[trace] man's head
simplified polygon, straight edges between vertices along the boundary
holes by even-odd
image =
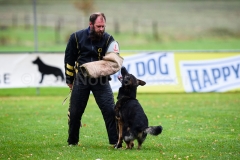
[[[96,40],[100,40],[102,37],[105,31],[106,18],[104,14],[105,13],[96,12],[98,13],[94,13],[90,15],[89,21],[90,31],[90,35],[89,35],[91,39]]]

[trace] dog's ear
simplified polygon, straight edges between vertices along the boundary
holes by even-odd
[[[147,83],[146,82],[141,80],[137,79],[137,84],[143,86]]]

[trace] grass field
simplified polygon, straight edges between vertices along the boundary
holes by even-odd
[[[79,147],[67,147],[67,133],[68,129],[67,120],[68,102],[62,106],[62,102],[69,92],[68,87],[64,88],[30,88],[0,89],[0,159],[35,159],[40,160],[59,159],[66,160],[79,159],[94,160],[98,159],[105,160],[117,159],[121,160],[136,159],[152,160],[173,159],[193,159],[240,160],[240,93],[186,93],[172,94],[168,93],[156,94],[138,94],[138,99],[142,105],[148,117],[150,125],[163,125],[163,132],[159,137],[148,136],[141,150],[134,149],[130,150],[120,149],[116,150],[109,145],[103,120],[92,94],[82,120],[83,126],[81,130]],[[107,16],[107,26],[106,31],[113,35],[120,45],[120,50],[240,50],[239,13],[240,1],[236,0],[230,1],[221,0],[217,1],[213,0],[204,1],[198,0],[186,0],[182,1],[174,0],[169,1],[163,0],[133,0],[129,1],[117,0],[112,1],[107,0],[95,1],[94,6],[96,11],[103,11]],[[75,8],[69,1],[52,1],[42,0],[37,4],[38,20],[38,51],[52,52],[56,51],[64,52],[69,35],[73,32],[86,26],[87,22],[82,23],[83,13]],[[0,0],[0,52],[30,52],[35,51],[34,44],[34,35],[32,13],[32,3],[28,0],[17,1],[13,0]],[[59,18],[64,18],[61,30],[56,32],[55,25]],[[158,22],[158,38],[154,37],[152,22]],[[120,33],[116,33],[115,26],[116,20],[120,25]],[[24,23],[28,15],[30,25],[26,28]]]
[[[240,41],[239,19],[240,9],[240,1],[236,0],[232,1],[220,0],[217,1],[213,0],[204,1],[198,0],[186,0],[182,1],[174,0],[169,1],[163,0],[135,0],[127,1],[117,0],[113,1],[107,0],[100,0],[102,1],[92,0],[93,9],[92,12],[97,11],[101,11],[105,13],[107,17],[107,22],[106,31],[113,35],[120,45],[120,49],[125,50],[219,50],[223,49],[232,50],[240,49],[239,45]],[[64,52],[69,35],[77,30],[88,27],[88,16],[84,15],[83,11],[77,9],[74,5],[73,0],[69,1],[51,1],[43,0],[37,2],[38,46],[38,51],[59,51]],[[0,0],[0,52],[13,51],[35,51],[34,45],[33,14],[33,7],[29,0],[16,1],[12,0],[5,1]],[[57,30],[57,25],[60,21],[61,27]],[[154,30],[153,23],[157,24]]]
[[[117,150],[112,148],[108,143],[107,136],[103,120],[100,112],[92,96],[91,96],[82,120],[83,125],[80,136],[80,145],[76,147],[68,147],[66,142],[68,126],[67,125],[67,111],[68,107],[67,103],[62,106],[61,104],[68,92],[68,88],[44,88],[40,89],[40,95],[36,95],[36,88],[30,88],[26,89],[0,89],[0,121],[1,125],[0,140],[0,159],[100,159],[104,160],[113,159],[144,159],[148,160],[173,159],[239,159],[240,141],[239,127],[240,119],[239,113],[240,93],[231,93],[179,94],[138,94],[138,98],[144,109],[148,117],[150,125],[162,125],[164,129],[162,134],[158,137],[148,136],[141,150],[134,149],[130,150],[121,149]]]
[[[183,40],[172,39],[168,35],[164,34],[159,40],[155,40],[152,35],[149,34],[133,35],[129,33],[118,34],[114,35],[114,38],[119,42],[121,50],[239,50],[240,39],[236,37],[230,37],[226,35],[225,38],[223,37],[196,38],[195,39]],[[34,51],[34,42],[33,27],[26,31],[22,28],[15,29],[13,28],[9,28],[3,32],[0,32],[0,38],[6,37],[7,44],[3,45],[0,44],[0,52],[15,52]],[[56,42],[54,30],[51,28],[47,28],[43,29],[39,29],[38,51],[51,52],[55,51],[58,52],[64,52],[66,47],[67,41],[68,36],[69,38],[70,33],[65,31],[59,37],[60,42]]]

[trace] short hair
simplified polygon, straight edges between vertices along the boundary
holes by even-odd
[[[104,19],[106,23],[106,18],[104,14],[105,13],[97,12],[92,14],[91,14],[89,18],[89,22],[93,23],[94,24],[98,16],[102,16]]]

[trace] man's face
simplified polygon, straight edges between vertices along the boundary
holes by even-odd
[[[90,23],[90,27],[91,31],[90,33],[93,38],[96,39],[100,39],[103,35],[105,31],[105,21],[103,17],[102,16],[98,16],[94,24]]]

